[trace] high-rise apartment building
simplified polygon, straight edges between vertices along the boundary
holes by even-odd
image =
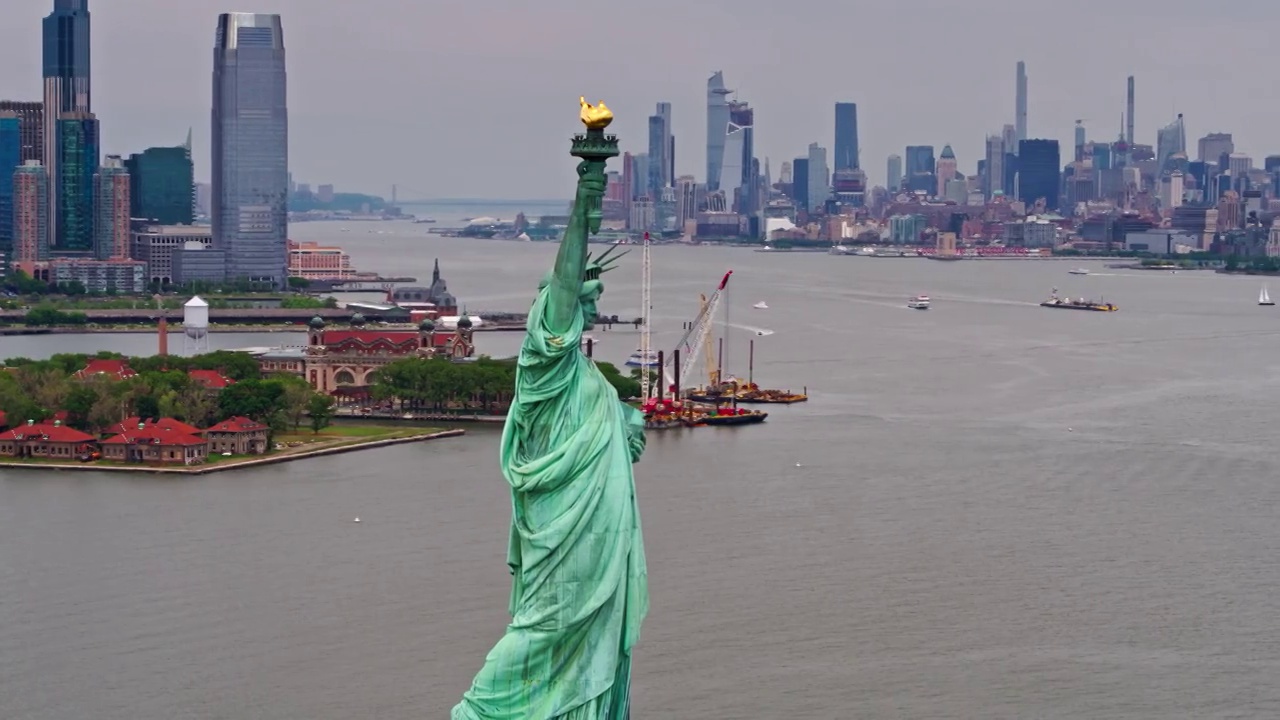
[[[835,104],[834,167],[835,172],[860,168],[859,157],[857,114],[857,107],[855,103],[839,102]]]
[[[21,120],[16,112],[0,110],[0,253],[6,262],[12,258],[14,221],[13,216],[13,174],[22,162]],[[6,268],[0,263],[0,274]]]
[[[287,282],[288,120],[287,116],[285,49],[281,19],[275,14],[225,13],[219,16],[214,48],[212,130],[212,228],[215,248],[225,252],[228,278],[283,288]]]
[[[21,158],[19,165],[29,160],[39,160],[43,162],[44,152],[43,102],[25,102],[0,100],[0,113],[11,112],[18,119],[21,150]]]
[[[1059,144],[1057,140],[1043,139],[1030,139],[1019,142],[1018,163],[1018,199],[1029,205],[1040,199],[1045,200],[1045,208],[1049,210],[1057,210],[1059,206],[1061,179],[1061,165]]]
[[[725,87],[722,71],[716,71],[707,81],[706,185],[709,193],[720,189],[722,167],[725,161],[725,145],[729,120],[729,103],[727,97],[732,91]]]
[[[91,113],[77,112],[65,112],[55,125],[58,148],[55,157],[56,174],[48,180],[54,187],[53,195],[55,202],[49,207],[53,241],[52,250],[59,253],[76,254],[89,254],[94,248],[94,192],[93,179],[98,170],[100,146],[98,121]]]
[[[28,160],[13,173],[13,251],[12,262],[23,265],[49,259],[48,236],[48,180],[46,171],[38,161]]]
[[[87,0],[54,0],[54,11],[44,18],[42,30],[43,60],[43,148],[42,159],[48,179],[48,244],[59,250],[63,249],[64,234],[61,227],[63,212],[60,206],[61,174],[58,163],[63,152],[58,125],[67,113],[91,114],[90,61],[90,16]]]
[[[163,225],[190,225],[194,218],[194,172],[189,146],[174,147],[154,147],[132,155],[124,163],[131,184],[130,199],[132,217]]]
[[[101,260],[120,260],[129,258],[131,236],[130,215],[130,176],[119,156],[107,156],[94,178],[94,246],[95,256]]]

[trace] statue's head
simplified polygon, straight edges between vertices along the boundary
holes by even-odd
[[[592,329],[598,316],[598,301],[605,290],[600,276],[616,267],[616,261],[627,252],[615,253],[617,245],[613,245],[597,258],[593,259],[588,256],[579,293],[579,303],[583,318],[585,329]],[[549,272],[538,286],[540,290],[551,284],[552,276]]]

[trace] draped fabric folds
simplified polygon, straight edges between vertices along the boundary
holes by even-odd
[[[647,575],[632,467],[644,447],[643,416],[619,400],[616,391],[580,347],[584,321],[578,316],[570,330],[555,336],[545,323],[551,288],[542,289],[532,307],[518,365],[515,398],[504,426],[500,457],[504,475],[511,486],[513,515],[508,560],[513,577],[510,605],[512,621],[459,704],[452,710],[452,720],[625,720],[628,716],[631,657],[648,604]]]

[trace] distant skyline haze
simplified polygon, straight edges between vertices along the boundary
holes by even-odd
[[[209,182],[212,35],[220,12],[281,13],[289,42],[290,169],[296,181],[388,196],[396,183],[402,198],[568,198],[573,188],[567,137],[575,131],[578,95],[609,103],[624,151],[647,152],[649,119],[656,102],[672,102],[676,173],[705,178],[706,80],[715,70],[755,111],[755,155],[774,166],[803,154],[810,143],[833,147],[835,102],[857,103],[859,159],[872,185],[884,185],[886,158],[910,145],[953,146],[962,172],[973,175],[987,135],[1014,121],[1014,67],[1025,60],[1029,80],[1027,134],[1071,144],[1074,119],[1087,118],[1088,139],[1114,140],[1121,130],[1129,74],[1137,79],[1136,142],[1154,144],[1156,130],[1184,112],[1189,142],[1212,131],[1232,132],[1238,150],[1258,158],[1280,151],[1275,128],[1280,101],[1258,92],[1256,74],[1246,73],[1242,49],[1191,51],[1177,38],[1266,38],[1258,31],[1280,21],[1280,3],[1242,0],[1225,9],[1189,0],[1134,0],[1120,4],[1083,0],[1080,26],[1048,31],[1042,16],[1062,8],[1045,0],[1026,0],[1014,14],[1006,4],[985,0],[961,4],[924,0],[912,6],[841,6],[710,0],[691,5],[660,0],[635,8],[572,0],[541,7],[501,0],[444,8],[381,0],[365,0],[357,14],[344,5],[290,0],[261,0],[232,7],[211,0],[91,2],[93,110],[101,123],[102,153],[128,155],[156,145],[179,145],[193,127],[197,179]],[[24,0],[6,8],[0,31],[0,99],[38,100],[42,97],[41,21],[54,8],[54,0]],[[818,12],[822,23],[802,23]]]

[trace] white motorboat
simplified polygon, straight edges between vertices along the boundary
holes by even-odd
[[[917,296],[908,302],[907,307],[912,309],[925,310],[929,309],[931,304],[930,298],[926,295],[921,294]]]
[[[1085,268],[1078,268],[1069,271],[1069,274],[1076,275],[1089,275],[1090,271]]]
[[[751,306],[755,309],[768,309],[768,305],[763,301],[761,301]]]

